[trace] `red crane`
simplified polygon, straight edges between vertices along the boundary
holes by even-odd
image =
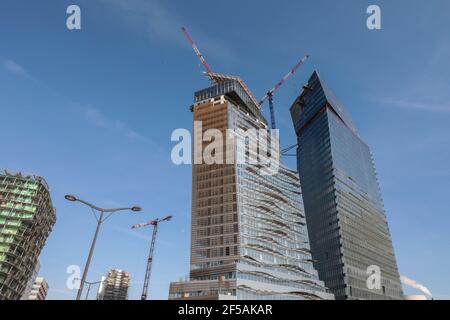
[[[306,55],[275,85],[275,87],[268,91],[264,97],[263,97],[259,103],[260,107],[267,99],[269,100],[269,104],[271,120],[272,129],[276,129],[275,115],[274,111],[273,96],[275,92],[304,64],[309,57],[309,55]]]
[[[146,223],[133,225],[131,229],[136,229],[145,227],[149,226],[153,226],[153,231],[150,249],[149,255],[148,257],[146,269],[144,281],[143,292],[142,290],[141,300],[146,300],[148,295],[149,282],[150,278],[153,258],[158,228],[159,223],[167,221],[167,222],[171,220],[173,216],[167,216],[166,218],[153,220]]]
[[[203,55],[200,51],[190,35],[185,27],[180,28],[183,32],[185,36],[191,45],[196,54],[200,61],[203,65],[206,70],[206,73],[208,76],[212,74],[213,72]]]
[[[309,55],[306,55],[275,85],[275,87],[268,91],[259,103],[259,108],[268,98],[269,104],[271,121],[272,129],[276,129],[275,113],[274,111],[273,96],[275,92],[304,64],[309,57]],[[203,65],[206,71],[205,73],[209,76],[212,82],[216,81],[212,74],[214,74],[212,70],[203,55],[200,51],[185,27],[182,27],[181,29],[195,52],[200,61]]]

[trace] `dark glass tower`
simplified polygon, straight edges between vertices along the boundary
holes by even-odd
[[[296,100],[291,108],[291,114],[298,139],[297,162],[303,193],[304,204],[312,253],[320,278],[335,295],[336,299],[401,299],[403,295],[400,280],[387,221],[382,201],[372,155],[368,146],[361,140],[343,106],[320,78],[317,72],[314,72],[302,93]],[[369,266],[378,266],[381,272],[381,286],[377,289],[370,289],[366,282],[371,274],[367,273]]]

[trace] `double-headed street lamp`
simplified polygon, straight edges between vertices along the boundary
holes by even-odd
[[[86,263],[83,273],[81,281],[76,300],[80,300],[90,264],[93,253],[97,239],[100,227],[104,221],[105,221],[114,213],[120,211],[129,211],[138,212],[142,210],[140,207],[136,206],[129,208],[120,208],[106,209],[98,207],[90,203],[83,200],[79,199],[72,195],[66,195],[65,199],[69,201],[75,202],[77,201],[86,205],[91,208],[95,217],[97,221],[97,226]],[[97,216],[96,211],[100,213],[99,217]],[[105,218],[105,213],[109,214]]]
[[[103,279],[102,281],[92,282],[84,281],[84,283],[88,285],[87,294],[86,292],[85,300],[88,300],[89,295],[91,288],[92,285],[102,284],[104,281]],[[75,280],[80,280],[80,281],[82,280],[78,278],[78,279]]]

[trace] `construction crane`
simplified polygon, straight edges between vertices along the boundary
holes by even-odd
[[[149,226],[153,226],[153,231],[150,248],[146,269],[144,281],[143,292],[142,290],[141,300],[147,300],[148,293],[149,283],[151,272],[153,258],[155,246],[159,223],[163,222],[167,222],[171,220],[173,216],[167,216],[166,218],[153,220],[142,224],[137,224],[132,226],[132,229],[136,229],[145,227]]]
[[[272,129],[276,129],[276,125],[274,109],[273,96],[275,92],[304,64],[309,57],[309,55],[306,55],[275,85],[275,87],[268,91],[258,104],[260,108],[268,98],[269,104]],[[207,62],[203,55],[200,51],[189,33],[185,27],[182,27],[181,29],[205,69],[205,74],[210,78],[213,83],[216,81],[213,75],[214,73]]]
[[[275,85],[275,87],[268,91],[264,97],[263,97],[259,103],[260,108],[268,98],[269,103],[271,122],[272,129],[276,129],[275,113],[274,110],[273,96],[275,92],[304,64],[309,57],[309,55],[306,55]]]
[[[213,72],[203,55],[200,51],[195,43],[189,33],[185,27],[180,28],[183,32],[185,36],[191,45],[197,56],[204,67],[208,76],[212,76],[210,75],[213,74]]]

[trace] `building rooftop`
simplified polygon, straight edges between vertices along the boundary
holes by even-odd
[[[215,73],[209,73],[208,75],[212,81],[212,85],[195,93],[195,103],[200,103],[221,96],[226,96],[233,102],[244,108],[263,123],[267,124],[267,120],[263,116],[260,111],[260,106],[257,100],[245,83],[240,77]]]
[[[259,103],[256,98],[245,83],[240,77],[216,73],[210,73],[209,76],[217,83],[226,82],[224,81],[230,80],[237,81],[243,88],[246,93],[250,98],[257,108],[261,108],[260,107]]]
[[[45,179],[41,176],[20,172],[11,172],[4,169],[5,170],[0,170],[0,176],[3,176],[15,178],[24,180],[35,181],[43,184],[44,187],[50,192],[50,188]]]

